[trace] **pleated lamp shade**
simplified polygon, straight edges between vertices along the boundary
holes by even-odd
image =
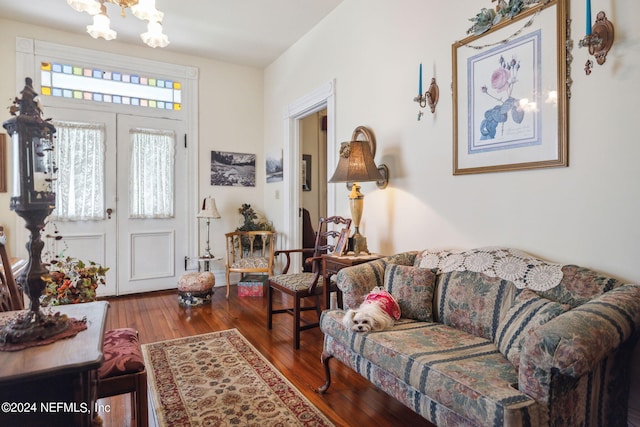
[[[197,215],[198,218],[212,218],[217,219],[222,218],[218,211],[216,205],[215,200],[212,196],[207,196],[203,201],[201,211]]]

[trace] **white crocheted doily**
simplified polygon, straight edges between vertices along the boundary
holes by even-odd
[[[425,250],[419,255],[421,259],[418,267],[427,268],[437,268],[440,272],[467,271],[479,272],[491,277],[496,277],[513,282],[520,289],[527,288],[537,291],[542,291],[550,289],[558,285],[563,278],[562,265],[548,262],[534,257],[522,251],[510,248],[488,247],[464,251],[446,250]]]

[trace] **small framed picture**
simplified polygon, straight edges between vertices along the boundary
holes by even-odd
[[[311,155],[302,154],[301,172],[302,190],[305,191],[311,191]]]
[[[341,231],[336,243],[334,250],[334,254],[337,255],[344,255],[346,252],[347,248],[347,244],[349,236],[349,229],[344,227]]]

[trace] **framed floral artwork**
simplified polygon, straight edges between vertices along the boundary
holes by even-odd
[[[568,99],[567,76],[568,62],[565,0],[539,2],[511,19],[500,22],[481,34],[474,34],[452,45],[453,69],[453,175],[568,166]]]

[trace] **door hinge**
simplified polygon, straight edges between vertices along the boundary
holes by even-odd
[[[186,150],[187,146],[187,134],[185,134],[184,137],[184,147]]]

